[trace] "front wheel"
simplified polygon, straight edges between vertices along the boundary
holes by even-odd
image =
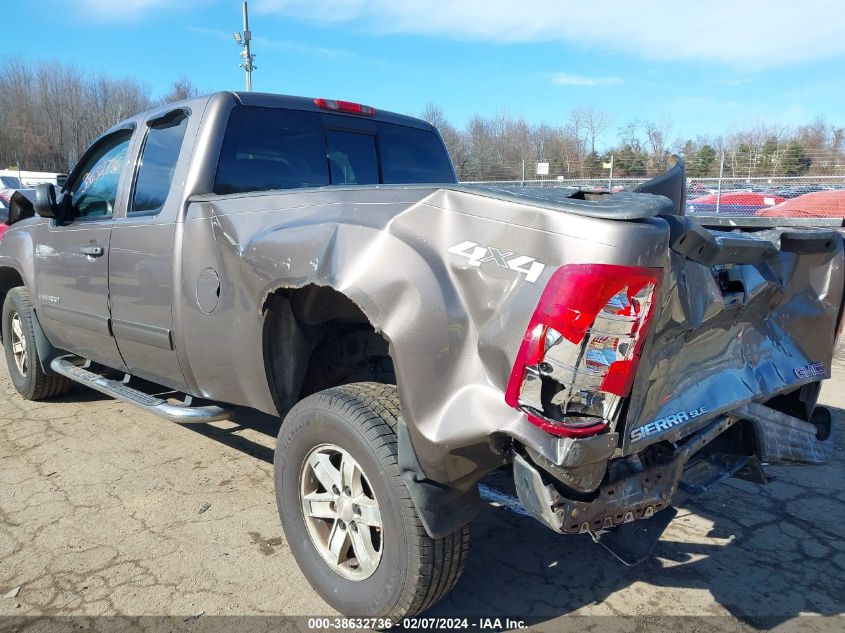
[[[275,481],[277,502],[287,541],[304,575],[323,599],[345,616],[398,619],[421,612],[439,601],[452,589],[460,577],[468,552],[468,530],[466,526],[443,538],[433,539],[427,535],[404,483],[397,462],[396,424],[399,408],[396,387],[377,383],[357,383],[321,391],[302,400],[286,416],[279,434],[275,456]]]
[[[72,383],[62,375],[43,371],[35,342],[35,338],[32,320],[33,312],[28,292],[24,287],[15,287],[8,292],[2,310],[2,331],[3,343],[8,369],[13,385],[20,395],[29,400],[40,400],[60,396],[67,392]]]

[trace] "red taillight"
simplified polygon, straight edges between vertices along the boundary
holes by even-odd
[[[373,107],[353,102],[338,100],[333,100],[321,98],[317,98],[313,100],[317,106],[323,109],[369,116],[373,116],[377,113]]]
[[[530,421],[552,434],[573,436],[593,435],[605,429],[612,413],[618,411],[619,399],[629,395],[653,309],[655,294],[662,275],[659,269],[594,264],[564,266],[554,273],[543,293],[524,336],[505,394],[506,403],[525,411]],[[548,385],[558,390],[549,397]],[[556,412],[545,410],[557,406]]]

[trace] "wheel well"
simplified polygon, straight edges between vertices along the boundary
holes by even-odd
[[[305,396],[332,387],[355,382],[373,381],[388,384],[396,384],[395,374],[387,340],[378,332],[358,305],[342,293],[325,286],[309,285],[298,289],[279,289],[268,296],[264,304],[265,316],[263,347],[266,376],[278,410],[283,414]]]
[[[1,311],[7,295],[10,290],[16,287],[25,286],[24,282],[17,270],[8,267],[0,268],[0,309]],[[0,322],[0,335],[2,335],[2,322]]]

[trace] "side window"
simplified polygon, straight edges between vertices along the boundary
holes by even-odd
[[[128,215],[139,214],[153,214],[161,211],[168,195],[186,131],[188,118],[185,112],[177,111],[171,116],[167,116],[152,123],[147,132],[140,158],[131,202]]]
[[[70,204],[75,218],[103,218],[112,216],[121,174],[127,158],[127,150],[132,134],[132,130],[122,130],[104,140],[87,159],[70,189]]]
[[[381,124],[379,130],[379,142],[384,183],[454,183],[454,176],[448,155],[436,132],[391,124]]]
[[[265,190],[325,186],[330,184],[320,115],[316,113],[272,108],[242,106],[234,109],[230,115],[219,159],[213,193],[226,194]]]
[[[333,185],[363,185],[379,183],[378,162],[374,135],[334,130],[327,130],[328,152],[331,175],[331,181]]]

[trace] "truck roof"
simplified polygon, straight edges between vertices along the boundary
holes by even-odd
[[[339,116],[348,116],[354,118],[364,118],[428,130],[434,130],[433,126],[424,120],[376,108],[374,116],[365,116],[320,108],[315,104],[315,98],[268,93],[232,91],[219,91],[219,92],[165,104],[146,110],[124,120],[111,127],[106,133],[125,126],[134,121],[145,120],[158,114],[163,114],[176,108],[183,107],[200,109],[210,101],[217,99],[234,98],[239,104],[249,106],[292,109],[317,112]]]
[[[249,92],[232,92],[242,105],[265,107],[275,107],[310,111],[356,117],[361,117],[359,115],[333,111],[328,111],[317,106],[314,98],[267,93]],[[432,125],[421,119],[384,110],[375,107],[375,115],[371,118],[376,120],[424,129],[433,129]]]

